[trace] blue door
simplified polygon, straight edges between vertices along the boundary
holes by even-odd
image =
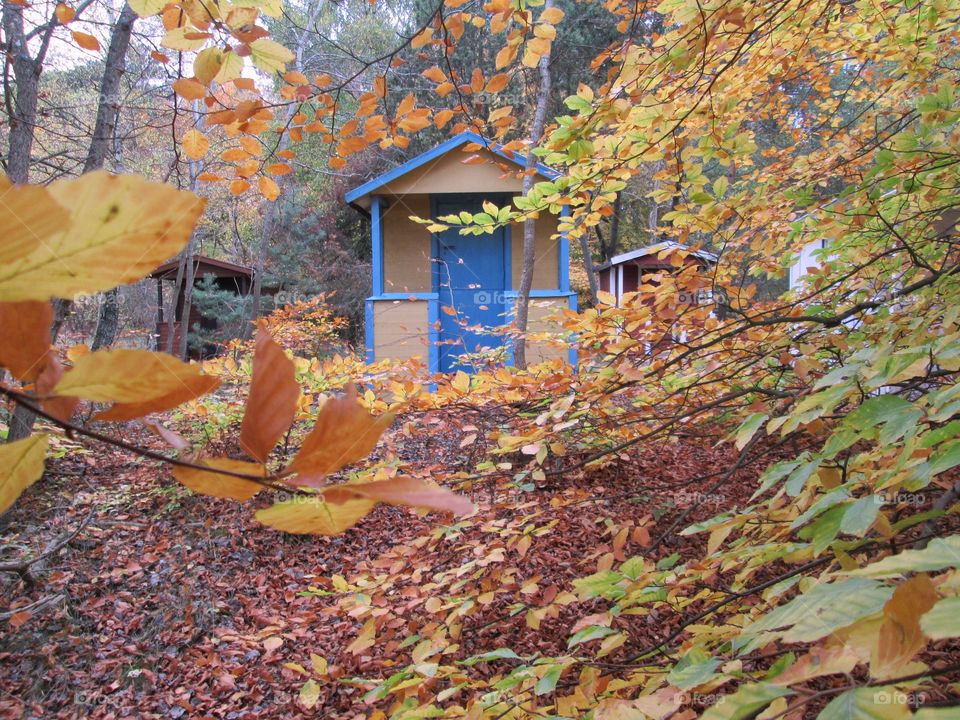
[[[489,333],[489,329],[505,325],[505,295],[509,265],[507,261],[509,250],[507,228],[501,228],[490,234],[463,236],[455,228],[436,234],[436,255],[434,265],[434,284],[440,303],[439,368],[441,372],[470,371],[474,368],[459,358],[461,354],[502,345],[502,336]],[[482,212],[482,198],[467,198],[445,199],[441,197],[435,202],[434,209],[437,217],[463,212]],[[490,199],[499,206],[505,199]]]

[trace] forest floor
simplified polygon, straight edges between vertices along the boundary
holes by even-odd
[[[1,576],[0,629],[0,717],[145,717],[149,718],[364,717],[369,709],[363,702],[364,688],[323,681],[317,704],[308,711],[297,702],[305,678],[296,666],[310,667],[311,652],[327,660],[329,678],[389,676],[391,645],[358,650],[350,646],[364,625],[338,608],[334,583],[389,566],[401,581],[417,569],[415,580],[451,564],[451,554],[424,543],[451,519],[382,506],[345,534],[334,538],[284,535],[257,523],[249,506],[189,494],[158,464],[98,445],[50,460],[47,473],[1,521],[2,562],[38,552],[81,528],[62,549],[31,570],[37,581],[31,585],[12,573]],[[714,478],[691,483],[690,478],[728,467],[733,455],[706,442],[643,447],[621,456],[614,468],[566,477],[543,489],[491,497],[486,488],[474,491],[479,513],[457,530],[458,550],[516,565],[518,578],[534,578],[532,604],[570,588],[572,579],[597,571],[598,558],[613,552],[619,560],[638,554],[660,558],[679,552],[686,560],[703,551],[701,538],[671,536],[661,545],[653,541],[688,505],[700,503],[688,520],[704,519],[748,498],[755,486],[749,466],[716,490]],[[582,604],[532,629],[505,610],[512,593],[500,598],[493,573],[493,596],[460,637],[464,655],[510,645],[517,651],[562,652],[576,620],[591,611]],[[453,462],[460,452],[458,437],[441,429],[403,442],[407,461]],[[501,541],[533,517],[539,529],[528,550]],[[657,637],[665,628],[636,625],[634,647]]]

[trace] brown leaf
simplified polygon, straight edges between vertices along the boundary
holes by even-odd
[[[292,424],[300,396],[300,388],[296,380],[294,363],[288,358],[283,350],[271,337],[267,331],[261,328],[257,333],[250,392],[241,426],[240,443],[244,452],[261,462],[266,462],[267,457],[282,436]]]
[[[50,350],[50,329],[52,321],[52,305],[48,302],[40,301],[0,302],[0,365],[6,368],[18,379],[28,381],[34,380],[43,369],[47,355]]]
[[[347,386],[344,396],[328,399],[318,415],[315,426],[305,440],[300,450],[289,467],[289,471],[311,475],[328,474],[366,457],[376,446],[380,436],[393,419],[393,413],[386,413],[377,417],[370,415],[359,402],[356,387],[352,384]]]
[[[468,498],[441,487],[429,485],[412,477],[400,476],[383,481],[338,485],[324,491],[324,498],[335,503],[338,499],[359,496],[393,505],[420,507],[463,515],[471,513],[475,508]]]

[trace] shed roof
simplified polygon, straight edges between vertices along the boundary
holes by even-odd
[[[347,202],[364,211],[369,207],[369,196],[377,190],[398,179],[464,145],[471,143],[479,145],[488,151],[521,168],[525,166],[526,158],[515,153],[503,150],[501,145],[493,142],[472,131],[463,131],[431,149],[410,159],[387,172],[380,175],[347,192],[344,198]],[[546,165],[536,163],[536,173],[547,179],[555,179],[561,174]],[[463,192],[463,188],[450,188],[450,193]]]
[[[696,250],[684,244],[673,241],[665,241],[622,253],[613,257],[607,262],[597,267],[598,271],[614,266],[651,256],[667,251],[682,251],[709,263],[715,263],[719,260],[716,254],[701,250]]]
[[[218,277],[244,277],[252,278],[254,274],[254,268],[239,265],[225,261],[215,259],[204,255],[194,254],[191,259],[196,268],[195,274],[198,278],[209,273]],[[157,268],[149,277],[162,280],[175,279],[180,260],[179,258],[174,258]]]

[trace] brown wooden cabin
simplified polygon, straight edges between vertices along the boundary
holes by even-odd
[[[641,284],[645,282],[644,275],[675,270],[695,264],[703,271],[716,264],[718,257],[712,253],[700,250],[695,250],[678,242],[666,241],[619,254],[597,268],[600,290],[611,294],[615,299],[615,304],[619,307],[623,300],[624,294],[638,291]],[[683,253],[682,259],[678,262],[677,255]]]
[[[253,287],[254,269],[198,254],[194,254],[191,258],[193,265],[194,287],[198,286],[206,275],[214,275],[218,288],[232,292],[242,297],[250,293]],[[168,336],[168,318],[164,316],[163,283],[168,281],[172,285],[176,283],[180,258],[174,258],[156,269],[149,277],[157,280],[157,302],[156,349],[162,351],[166,349]],[[179,347],[183,325],[183,312],[185,301],[185,285],[180,288],[175,305],[174,338],[173,348],[175,353]],[[203,316],[197,306],[192,305],[186,328],[199,324],[203,329],[214,330],[217,326],[217,318]],[[188,354],[191,359],[199,359],[210,354],[205,349],[188,348]]]

